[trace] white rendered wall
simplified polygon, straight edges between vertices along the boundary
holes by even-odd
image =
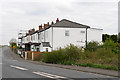
[[[66,46],[70,44],[73,44],[77,46],[84,46],[85,44],[86,37],[85,34],[86,32],[85,33],[81,33],[81,31],[85,31],[87,30],[84,28],[53,28],[53,50],[55,50],[60,47],[64,48]],[[69,32],[69,36],[65,36],[65,31],[68,30]]]
[[[50,28],[46,30],[45,33],[45,42],[49,42],[51,47],[52,45],[52,28]]]
[[[51,48],[49,47],[43,47],[42,52],[46,52],[46,48],[48,48],[48,52],[51,52]]]
[[[39,50],[40,48],[40,52],[43,52],[43,46],[41,44]]]
[[[31,45],[31,51],[34,51],[34,45]]]
[[[55,50],[59,48],[60,47],[64,48],[66,46],[70,44],[72,44],[76,46],[82,47],[83,45],[85,47],[86,42],[85,44],[86,37],[86,29],[84,28],[55,28],[54,26],[53,31],[53,50]],[[102,30],[100,29],[95,29],[92,28],[88,29],[88,36],[87,34],[88,43],[90,41],[94,41],[101,42],[102,40]],[[65,32],[66,30],[69,31],[69,36],[65,36]],[[81,31],[84,31],[85,33],[81,33]]]
[[[89,28],[88,31],[88,35],[87,39],[88,37],[88,42],[93,41],[101,42],[102,40],[102,31],[104,30],[100,29]]]
[[[34,43],[38,43],[38,33],[33,34],[32,35],[31,34],[32,38],[31,42]]]
[[[43,42],[44,42],[44,31],[40,32],[40,41]]]

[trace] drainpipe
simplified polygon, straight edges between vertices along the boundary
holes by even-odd
[[[87,47],[87,30],[88,28],[86,26],[86,49]]]
[[[45,41],[45,23],[44,25],[44,43]]]
[[[52,28],[52,51],[53,49],[53,26]]]
[[[27,60],[27,52],[25,52],[25,60]]]

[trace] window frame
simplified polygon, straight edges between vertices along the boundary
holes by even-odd
[[[70,36],[70,31],[69,30],[65,30],[65,36],[68,37]]]

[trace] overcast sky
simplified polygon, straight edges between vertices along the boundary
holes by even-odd
[[[66,19],[83,24],[90,26],[94,28],[98,28],[103,29],[103,33],[112,34],[117,34],[118,32],[118,0],[0,0],[0,41],[1,39],[0,44],[8,44],[10,39],[13,38],[17,38],[19,30],[28,30],[32,28],[34,28],[37,30],[39,25],[42,24],[53,21],[55,22],[56,18],[62,19]]]

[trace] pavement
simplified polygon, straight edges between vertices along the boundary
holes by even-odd
[[[2,79],[2,54],[0,54],[0,79]],[[2,48],[0,48],[0,53],[2,53]]]
[[[118,80],[118,77],[112,76],[111,74],[107,75],[99,74],[96,73],[102,71],[100,72],[106,71],[103,73],[107,72],[106,73],[110,72],[109,73],[117,74],[116,72],[107,70],[97,69],[84,67],[72,66],[66,65],[52,64],[48,64],[40,62],[34,61],[25,60],[22,58],[21,58],[17,55],[11,51],[9,47],[2,47],[4,48],[0,49],[0,54],[4,54],[2,56],[2,80],[8,80],[6,79],[13,80],[25,80],[23,79],[28,80],[26,79],[31,80],[29,79],[34,80],[43,80],[47,79],[52,80],[75,80],[79,79],[78,80],[82,79],[93,80],[107,80],[109,79],[114,80]]]
[[[99,74],[106,75],[110,76],[119,77],[118,73],[120,73],[118,71],[110,70],[101,69],[88,67],[85,67],[73,65],[69,65],[55,64],[50,64],[36,61],[30,61],[31,63],[38,64],[42,65],[51,66],[62,68],[74,70],[78,71],[87,72]]]

